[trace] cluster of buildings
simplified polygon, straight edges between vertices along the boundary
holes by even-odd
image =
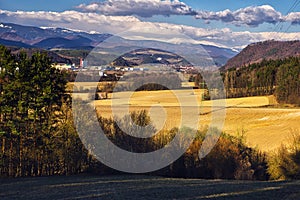
[[[181,66],[173,66],[173,70],[174,68],[177,72],[188,73],[192,73],[197,70],[195,68],[194,66],[183,66],[179,65]]]
[[[74,64],[59,63],[53,64],[54,67],[60,70],[80,71],[84,71],[88,69],[94,71],[99,71],[99,74],[103,74],[105,72],[111,71],[118,72],[137,72],[150,71],[148,70],[155,71],[172,71],[174,70],[178,72],[187,73],[192,73],[197,70],[192,66],[170,65],[162,64],[164,65],[150,64],[136,67],[118,66],[102,65],[104,66],[88,66],[88,64],[86,60],[80,59],[79,67]]]
[[[150,70],[148,68],[140,67],[130,67],[114,66],[91,66],[88,68],[92,70],[107,71],[119,71],[124,72],[137,71],[135,72],[140,71],[146,71]]]
[[[74,64],[58,63],[53,63],[53,65],[51,65],[57,69],[62,70],[78,71],[78,70],[86,68],[88,66],[88,62],[81,58],[80,57],[79,66],[77,66],[73,63]]]

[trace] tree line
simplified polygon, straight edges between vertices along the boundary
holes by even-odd
[[[263,60],[259,63],[251,64],[247,66],[242,66],[238,68],[231,68],[221,73],[223,79],[225,92],[227,98],[247,97],[252,96],[275,95],[278,102],[281,103],[287,103],[300,105],[300,57],[289,57],[289,58],[274,60]],[[195,85],[201,88],[207,88],[203,79],[199,73],[197,76],[191,78],[195,83]]]
[[[248,96],[269,95],[274,94],[279,102],[282,103],[300,104],[299,96],[300,96],[300,57],[290,57],[290,58],[274,60],[263,60],[262,62],[249,65],[249,66],[227,70],[223,75],[225,90],[226,88],[227,97],[241,97]]]

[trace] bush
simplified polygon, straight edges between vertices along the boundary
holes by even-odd
[[[251,180],[264,180],[268,179],[266,171],[267,165],[266,158],[265,154],[259,152],[254,149],[247,147],[240,138],[235,137],[227,135],[223,133],[220,137],[218,142],[212,150],[206,157],[199,161],[199,178],[217,178],[228,179]]]
[[[269,158],[268,165],[268,172],[270,175],[271,179],[300,179],[300,135],[298,131],[299,130],[293,130],[291,134],[292,136],[292,141],[291,145],[287,146],[288,145],[283,145]]]
[[[213,179],[217,178],[228,179],[259,180],[268,180],[266,155],[246,146],[242,137],[238,138],[222,133],[217,143],[210,153],[207,156],[200,160],[198,154],[208,129],[207,127],[197,131],[195,139],[185,153],[173,163],[161,170],[151,173],[152,174],[170,177],[195,178],[209,178]],[[106,119],[100,118],[99,121],[108,138],[118,146],[128,151],[141,153],[150,152],[162,148],[172,140],[175,134],[179,131],[184,135],[191,133],[192,130],[187,128],[183,129],[174,128],[171,130],[165,130],[161,131],[151,138],[145,138],[145,139],[133,137],[123,132],[118,126],[116,122],[111,119]],[[125,125],[126,132],[133,132],[138,134],[139,130],[131,126],[128,121],[129,117],[138,125],[142,126],[149,125],[150,130],[148,131],[154,130],[146,111],[142,111],[132,113],[119,121],[121,124]],[[180,143],[185,144],[185,137],[181,137]],[[220,131],[216,129],[212,129],[212,131]]]

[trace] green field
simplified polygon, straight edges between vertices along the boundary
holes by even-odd
[[[300,188],[300,181],[295,181],[291,182],[285,181],[267,181],[269,182],[222,180],[181,179],[172,178],[152,177],[139,175],[107,176],[102,177],[98,176],[82,175],[77,176],[61,177],[40,177],[30,178],[0,179],[0,199],[4,200],[19,199],[41,199],[45,200],[60,199],[99,199],[104,200],[108,199],[121,200],[137,200],[158,199],[190,200],[199,199],[237,199],[250,200],[254,199],[287,200],[299,199],[300,195],[299,186]]]

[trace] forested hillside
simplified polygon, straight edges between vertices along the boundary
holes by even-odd
[[[226,65],[221,68],[221,73],[223,78],[226,95],[227,98],[245,97],[254,96],[275,95],[278,102],[284,104],[291,104],[300,105],[300,41],[266,41],[249,45],[236,56],[229,60]],[[200,86],[204,81],[200,74],[194,78],[196,86]]]
[[[239,54],[232,58],[228,60],[226,64],[223,68],[224,69],[237,68],[248,65],[261,62],[264,60],[271,60],[284,59],[290,57],[295,57],[300,56],[300,41],[278,41],[270,40],[268,41],[260,42],[251,44],[242,50]]]
[[[287,103],[296,104],[300,105],[300,57],[291,57],[289,58],[274,60],[263,60],[262,62],[255,64],[238,68],[233,68],[228,70],[223,74],[224,80],[224,84],[226,91],[227,97],[242,97],[251,96],[268,95],[275,94],[277,100],[281,103]]]

